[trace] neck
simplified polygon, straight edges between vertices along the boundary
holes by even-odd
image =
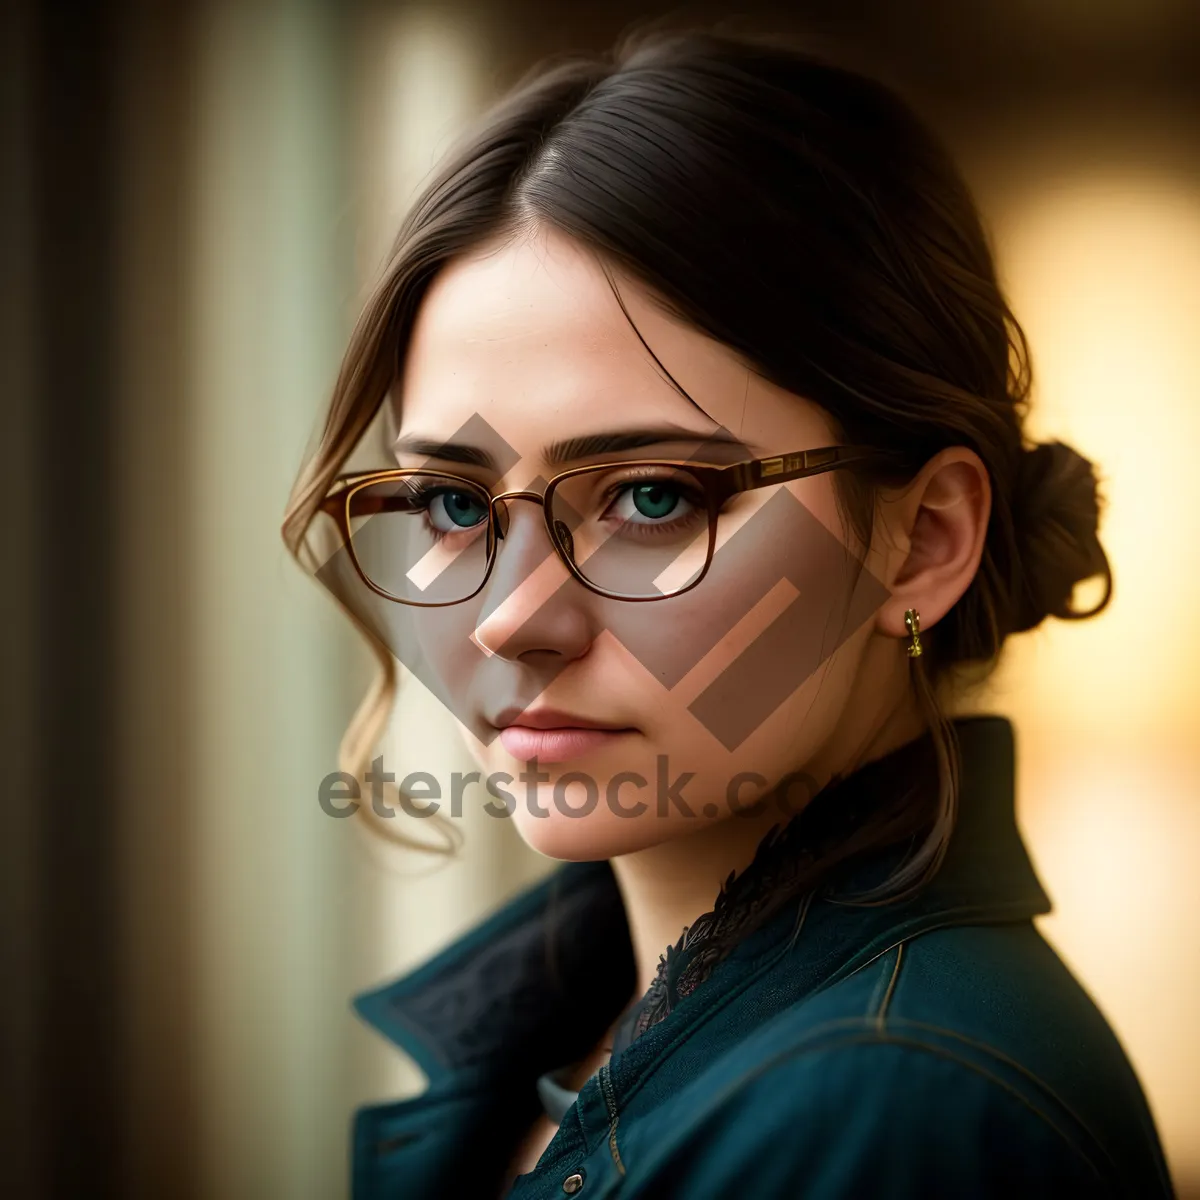
[[[750,864],[763,837],[782,818],[771,804],[762,816],[752,820],[727,818],[687,835],[610,860],[624,903],[637,970],[637,996],[645,993],[655,979],[661,954],[679,939],[685,927],[712,909],[722,885],[732,872],[740,873]],[[835,774],[846,774],[918,737],[923,730],[914,709],[906,702],[874,714],[869,724],[840,725],[815,757],[800,767],[823,787]]]

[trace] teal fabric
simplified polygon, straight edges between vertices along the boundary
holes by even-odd
[[[1011,724],[998,716],[956,721],[962,756],[961,812],[949,852],[934,881],[911,900],[878,908],[850,904],[847,898],[887,872],[883,855],[751,933],[671,1014],[625,1046],[581,1088],[535,1170],[516,1179],[511,1200],[562,1197],[568,1177],[582,1176],[581,1197],[793,1198],[1166,1197],[1173,1195],[1156,1132],[1137,1078],[1102,1014],[1032,924],[1050,906],[1018,835],[1013,812],[1014,747]],[[421,1097],[362,1109],[353,1123],[353,1200],[499,1195],[502,1176],[520,1138],[540,1111],[537,1076],[584,1056],[630,1000],[634,976],[627,928],[610,867],[603,863],[567,864],[410,975],[357,999],[358,1013],[414,1058],[430,1079]],[[885,787],[910,758],[906,747],[850,775],[843,788]]]

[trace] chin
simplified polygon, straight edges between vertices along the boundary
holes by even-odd
[[[664,840],[666,831],[651,827],[662,823],[653,820],[653,813],[649,821],[632,818],[622,819],[600,807],[586,816],[575,817],[567,816],[553,808],[552,801],[542,800],[542,807],[548,810],[548,816],[538,817],[529,812],[518,809],[514,817],[520,837],[533,849],[544,856],[563,861],[596,861],[634,852]]]

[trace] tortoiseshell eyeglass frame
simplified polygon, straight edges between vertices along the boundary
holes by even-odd
[[[498,542],[504,538],[500,503],[523,498],[541,504],[550,543],[572,576],[587,589],[607,598],[636,602],[654,601],[681,595],[695,588],[707,575],[715,550],[718,514],[730,497],[759,488],[793,481],[877,458],[877,452],[867,447],[832,446],[717,466],[683,460],[649,459],[612,461],[568,469],[550,478],[543,493],[517,489],[493,496],[478,482],[448,471],[425,468],[397,468],[342,476],[336,479],[318,508],[334,519],[360,578],[366,586],[387,600],[417,607],[446,607],[468,601],[484,589],[493,568]],[[632,596],[604,589],[584,577],[559,532],[555,529],[549,502],[561,482],[586,474],[628,467],[644,468],[659,466],[685,472],[694,478],[708,505],[708,543],[705,565],[693,580],[679,590],[658,595]],[[371,580],[355,553],[350,518],[388,511],[385,496],[362,497],[363,490],[376,484],[429,475],[452,480],[479,497],[488,510],[487,561],[480,583],[470,594],[451,601],[424,602],[395,596]],[[367,502],[367,507],[352,511],[356,495]]]

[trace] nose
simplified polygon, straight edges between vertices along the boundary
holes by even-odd
[[[595,635],[587,605],[588,593],[569,572],[549,540],[537,494],[519,494],[497,501],[497,545],[492,570],[483,594],[483,601],[475,631],[475,641],[489,654],[513,660],[541,652],[572,660],[585,652]],[[518,504],[521,499],[535,502]]]

